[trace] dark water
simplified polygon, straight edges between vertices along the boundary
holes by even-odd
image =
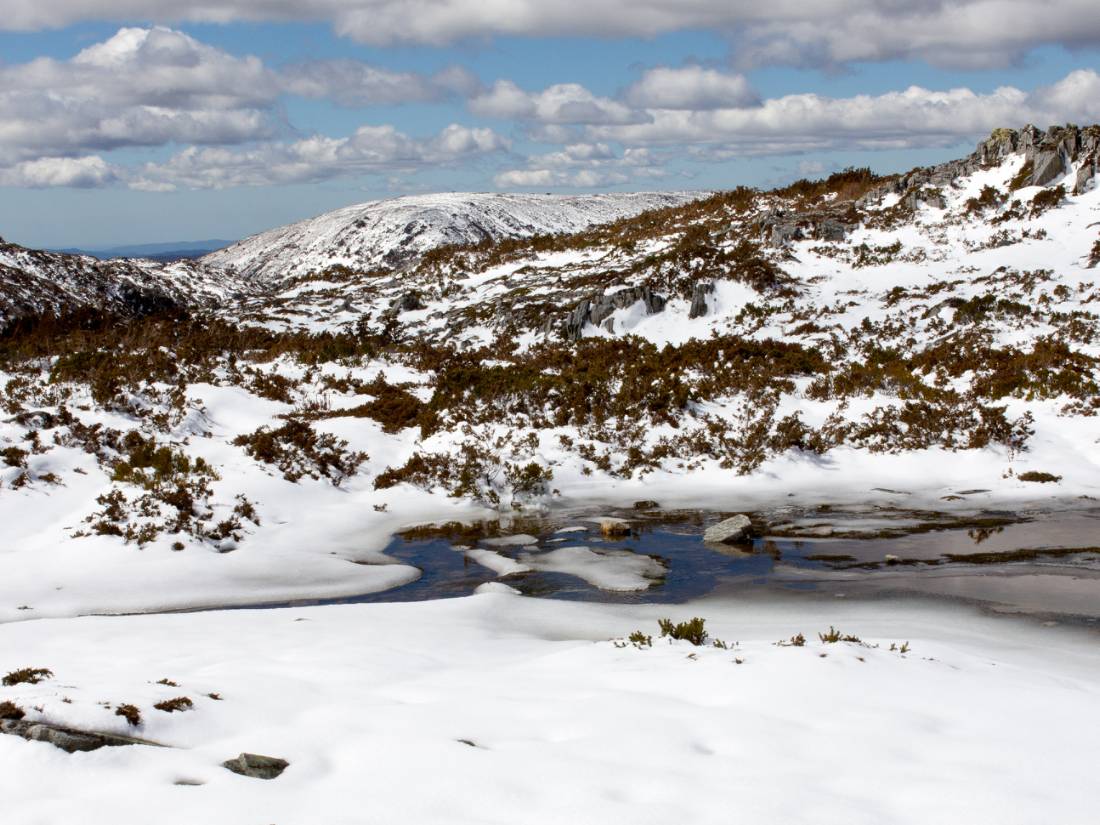
[[[762,523],[761,537],[744,546],[729,547],[704,544],[704,527],[721,519],[722,514],[631,514],[631,535],[620,539],[606,539],[596,524],[582,520],[529,522],[504,529],[495,524],[482,525],[484,536],[526,533],[538,537],[538,546],[490,548],[518,561],[524,553],[541,553],[565,546],[584,546],[596,551],[628,551],[653,557],[664,565],[667,574],[644,590],[624,592],[601,590],[573,574],[532,571],[500,577],[454,547],[480,544],[476,529],[452,536],[420,537],[416,534],[395,537],[385,551],[389,557],[422,570],[419,581],[385,592],[337,600],[342,603],[425,600],[469,595],[482,582],[501,581],[523,593],[544,598],[619,603],[678,603],[700,598],[721,589],[775,587],[790,591],[834,589],[842,582],[846,591],[895,589],[966,596],[968,591],[1008,592],[1008,587],[993,588],[993,577],[1032,575],[1052,592],[1049,601],[1066,600],[1065,591],[1072,581],[1073,598],[1086,604],[1092,592],[1100,611],[1100,550],[1089,550],[1100,545],[1100,511],[1011,514],[978,513],[964,519],[896,512],[800,512],[793,522],[785,513],[773,514]],[[823,534],[811,536],[771,535],[767,523],[780,526],[779,533],[804,530]],[[556,533],[563,524],[586,526],[583,532]],[[1051,585],[1051,576],[1065,576]],[[1013,579],[1017,592],[1023,583]]]

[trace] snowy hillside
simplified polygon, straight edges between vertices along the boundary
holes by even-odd
[[[357,269],[394,268],[409,263],[427,251],[446,245],[475,243],[544,234],[571,233],[651,209],[677,205],[700,196],[694,193],[645,193],[569,196],[514,194],[443,194],[395,198],[351,206],[291,225],[252,236],[206,256],[203,261],[216,267],[231,268],[245,278],[265,280],[308,273],[337,265]]]
[[[838,501],[975,510],[999,502],[1100,495],[1100,286],[1100,193],[1095,180],[1099,128],[999,131],[964,160],[892,177],[855,169],[773,191],[733,190],[566,234],[448,248],[395,272],[340,267],[279,281],[206,310],[196,301],[187,320],[162,316],[18,333],[1,341],[0,511],[12,564],[0,613],[15,619],[18,600],[33,601],[40,615],[363,593],[405,584],[419,574],[381,554],[388,533],[417,521],[470,514],[655,499],[671,506],[745,509],[748,501]],[[166,269],[129,266],[117,282],[88,259],[41,258],[16,250],[12,272],[70,264],[56,281],[96,277],[95,296],[151,273],[171,272],[178,289],[205,295],[221,273],[209,262]],[[249,271],[277,271],[290,252],[283,247]],[[508,220],[535,232],[535,216],[522,210]],[[556,207],[536,228],[575,219]],[[512,569],[517,561],[481,555],[496,567]],[[441,241],[435,229],[407,245]]]
[[[189,261],[160,264],[143,259],[102,261],[89,256],[31,250],[0,240],[0,327],[15,319],[64,314],[83,309],[103,310],[125,317],[185,310],[201,310],[239,298],[249,287],[225,276],[220,272]]]

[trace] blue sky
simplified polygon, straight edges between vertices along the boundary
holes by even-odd
[[[173,19],[174,9],[158,0],[62,0],[47,5],[18,0],[0,35],[0,237],[31,246],[96,246],[208,238],[235,238],[350,203],[410,193],[457,190],[573,192],[770,186],[856,164],[890,172],[961,155],[994,126],[1100,121],[1100,28],[1076,1],[1046,4],[1042,37],[1026,39],[1031,6],[1011,0],[914,3],[912,13],[887,0],[832,0],[861,12],[845,24],[786,0],[774,0],[775,17],[712,0],[562,0],[560,14],[530,0],[504,3],[509,13],[487,18],[474,0],[346,0],[231,2],[219,5],[215,21]]]

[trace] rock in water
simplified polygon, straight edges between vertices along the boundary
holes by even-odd
[[[736,515],[710,527],[704,532],[704,542],[709,543],[730,544],[743,542],[751,538],[752,532],[751,520],[746,515]]]
[[[289,766],[289,762],[283,759],[255,754],[241,753],[237,758],[224,761],[222,766],[237,774],[249,777],[268,780],[276,778]]]
[[[600,528],[603,535],[608,538],[617,538],[629,536],[631,532],[631,527],[629,522],[623,519],[612,517],[604,517],[596,520]]]

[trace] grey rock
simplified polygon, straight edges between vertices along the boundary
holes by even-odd
[[[69,753],[93,751],[106,746],[120,746],[136,744],[155,744],[138,739],[97,732],[83,731],[42,722],[9,719],[0,721],[0,733],[20,736],[29,741],[46,742]]]
[[[1073,193],[1080,194],[1086,190],[1097,172],[1097,156],[1094,154],[1088,154],[1081,162],[1077,171]]]
[[[1036,153],[1033,160],[1033,170],[1031,178],[1031,186],[1044,186],[1059,177],[1065,174],[1068,170],[1065,160],[1061,152],[1053,150],[1043,150]]]
[[[580,339],[585,325],[587,323],[591,306],[591,302],[587,300],[583,300],[574,308],[565,321],[564,330],[564,335],[567,341],[575,341]]]
[[[815,233],[817,238],[824,241],[837,242],[843,241],[847,237],[848,227],[839,221],[831,219],[826,219],[815,225]]]
[[[268,780],[278,778],[290,764],[284,759],[248,753],[241,753],[237,758],[228,760],[222,763],[225,768],[237,774],[248,777]]]
[[[689,318],[693,319],[707,315],[708,309],[706,297],[715,291],[715,286],[713,282],[697,282],[693,287]]]
[[[704,542],[718,544],[729,544],[743,542],[751,538],[752,532],[751,520],[745,515],[736,515],[708,528],[704,533]]]
[[[402,294],[393,300],[388,312],[394,315],[423,308],[418,292],[410,291]]]
[[[568,315],[563,326],[563,334],[566,340],[573,341],[578,340],[582,337],[584,326],[589,323],[614,331],[610,317],[615,310],[627,308],[640,301],[645,307],[647,314],[655,314],[663,311],[667,303],[667,299],[646,285],[631,287],[627,287],[609,295],[601,294],[581,301]]]

